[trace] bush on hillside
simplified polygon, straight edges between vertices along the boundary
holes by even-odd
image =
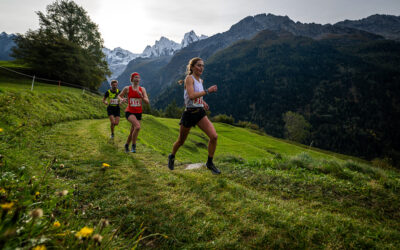
[[[233,119],[232,115],[227,116],[226,114],[221,114],[217,115],[211,118],[211,121],[215,122],[219,122],[228,124],[233,125],[234,123],[234,117]]]
[[[289,111],[285,113],[283,115],[283,121],[285,122],[284,131],[285,138],[294,141],[301,143],[306,143],[310,135],[311,124],[300,114],[290,111]]]
[[[176,103],[175,99],[165,108],[164,112],[164,116],[168,118],[180,118],[184,109],[183,107],[178,107]]]
[[[256,124],[250,123],[252,122],[244,121],[240,121],[236,123],[233,125],[240,127],[247,128],[258,131],[261,131],[260,127]]]
[[[386,157],[382,159],[380,158],[376,158],[371,161],[372,165],[379,168],[384,169],[393,169],[393,160],[389,158]]]
[[[163,114],[163,112],[159,110],[155,109],[152,108],[150,104],[144,104],[143,107],[143,113],[145,114],[149,114],[157,117],[161,117]]]

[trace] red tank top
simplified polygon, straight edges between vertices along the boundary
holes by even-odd
[[[129,87],[128,96],[128,105],[125,111],[127,112],[134,113],[142,113],[142,99],[139,94],[138,92],[133,90],[132,86]],[[143,94],[142,88],[140,87],[139,86],[139,91]]]

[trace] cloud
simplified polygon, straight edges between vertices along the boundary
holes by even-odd
[[[360,19],[376,13],[398,15],[400,14],[400,0],[394,0],[305,0],[301,1],[295,0],[201,0],[193,1],[171,0],[73,0],[87,11],[90,17],[98,26],[107,47],[112,48],[119,46],[137,53],[142,52],[146,45],[151,45],[162,36],[166,37],[179,43],[186,32],[193,30],[198,34],[204,34],[209,36],[226,31],[234,24],[247,16],[252,16],[263,13],[271,13],[277,15],[288,15],[293,21],[323,23],[333,23],[346,19]],[[8,33],[24,33],[29,29],[37,29],[39,25],[35,11],[44,11],[47,5],[56,1],[54,0],[0,0],[0,32],[4,31]]]

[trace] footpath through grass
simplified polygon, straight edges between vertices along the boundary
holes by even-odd
[[[227,125],[216,124],[220,135],[217,162],[223,173],[219,176],[213,175],[204,168],[197,170],[184,170],[184,163],[204,161],[206,149],[200,146],[206,140],[196,128],[178,155],[178,164],[176,171],[169,171],[166,165],[166,156],[177,133],[177,120],[144,116],[137,154],[125,154],[122,149],[129,125],[124,121],[118,126],[115,140],[109,140],[108,120],[85,120],[63,123],[43,129],[27,148],[19,150],[19,156],[29,153],[29,159],[23,157],[27,167],[40,176],[44,163],[56,158],[57,162],[50,171],[55,189],[72,189],[76,213],[73,219],[91,227],[98,225],[101,218],[109,219],[118,237],[108,246],[125,249],[135,242],[131,240],[144,227],[143,237],[153,235],[140,241],[139,246],[159,248],[308,248],[396,248],[400,247],[399,218],[399,176],[396,172],[384,171],[354,162],[344,162],[314,157],[313,152],[301,153],[294,157],[260,153],[257,159],[253,148],[245,147],[241,150],[241,157],[224,154],[230,147],[237,148],[236,136],[243,133],[248,139],[242,138],[242,145],[258,145],[258,151],[266,147],[270,152],[269,141],[264,146],[262,137],[246,130],[242,131]],[[59,220],[62,224],[76,227],[76,223],[62,220],[62,213]],[[105,170],[100,167],[106,162],[111,166]],[[297,153],[295,148],[289,155]],[[278,144],[274,148],[284,147]]]
[[[162,249],[181,248],[189,249],[318,248],[375,248],[400,249],[400,176],[398,170],[378,169],[366,164],[345,160],[346,156],[339,157],[286,143],[271,137],[263,136],[245,129],[223,124],[214,124],[219,135],[216,162],[223,174],[216,176],[206,169],[184,170],[187,163],[205,162],[207,154],[207,137],[197,128],[192,130],[185,145],[178,151],[176,169],[172,172],[166,167],[168,153],[178,134],[178,120],[144,115],[136,154],[122,152],[129,128],[124,118],[116,129],[116,139],[109,140],[109,119],[82,119],[105,117],[105,109],[95,97],[82,98],[81,93],[32,93],[4,89],[0,94],[1,112],[0,155],[0,194],[2,214],[0,226],[0,248],[9,249],[21,248],[26,249],[44,245],[48,248],[89,248],[124,249],[137,247]]]

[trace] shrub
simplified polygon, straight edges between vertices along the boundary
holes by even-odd
[[[165,117],[170,118],[180,118],[184,109],[183,107],[178,107],[176,103],[175,99],[165,108],[164,113]]]
[[[392,160],[388,158],[382,158],[384,159],[379,158],[376,158],[371,161],[371,162],[373,166],[383,169],[392,169],[394,168],[392,164]]]
[[[226,114],[220,114],[218,115],[217,115],[211,118],[212,121],[215,122],[219,122],[228,124],[233,125],[234,123],[234,119],[231,115],[227,116]]]
[[[258,131],[262,131],[258,125],[247,121],[239,121],[239,122],[234,125],[236,126],[246,128],[247,128]]]

